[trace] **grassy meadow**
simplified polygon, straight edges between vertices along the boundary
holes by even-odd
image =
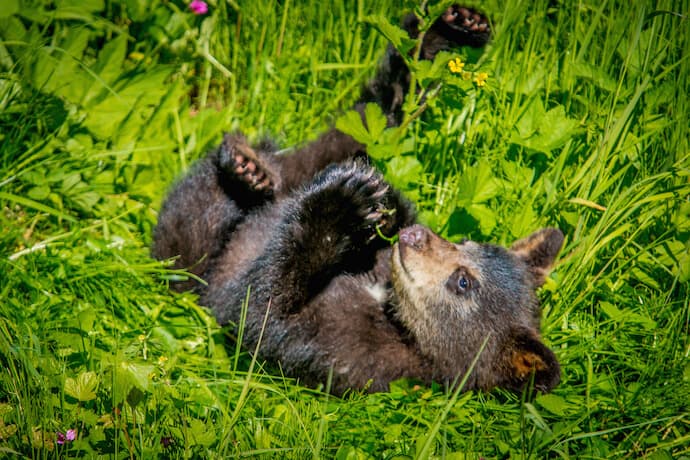
[[[690,1],[488,0],[480,5],[493,22],[494,37],[483,53],[469,50],[440,55],[435,63],[409,62],[425,97],[408,97],[403,126],[384,130],[373,107],[369,127],[358,126],[347,112],[390,40],[404,50],[412,46],[394,25],[418,3],[387,0],[214,0],[205,14],[193,14],[184,0],[3,0],[0,11],[0,455],[9,458],[238,458],[437,459],[524,458],[603,459],[615,458],[690,459]],[[562,382],[551,394],[531,397],[503,392],[453,394],[438,386],[428,388],[403,380],[383,394],[350,393],[339,399],[280,375],[280,368],[236,347],[194,295],[170,293],[168,282],[187,275],[149,257],[150,240],[160,203],[175,178],[221,139],[223,131],[241,130],[255,141],[269,136],[286,148],[312,139],[335,122],[367,144],[377,166],[417,204],[421,220],[452,241],[464,237],[507,244],[543,226],[557,226],[567,238],[555,270],[542,290],[544,339],[562,362]],[[459,56],[464,72],[452,72],[447,63]],[[430,15],[442,10],[446,2],[429,1]]]

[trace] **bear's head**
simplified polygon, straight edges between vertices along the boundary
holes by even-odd
[[[447,241],[421,225],[414,225],[400,231],[392,256],[392,278],[396,302],[396,313],[418,342],[421,351],[433,361],[434,378],[450,381],[464,376],[486,339],[486,344],[468,381],[467,388],[489,389],[498,386],[519,391],[533,380],[535,389],[545,392],[551,390],[560,381],[560,368],[554,353],[540,341],[540,307],[535,291],[541,286],[563,243],[563,235],[558,229],[543,229],[517,242],[509,249],[499,246],[466,241],[456,244]]]

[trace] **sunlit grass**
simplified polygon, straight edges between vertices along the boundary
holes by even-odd
[[[149,258],[148,248],[159,203],[174,178],[230,130],[240,129],[255,141],[269,135],[285,148],[315,137],[355,101],[359,87],[373,73],[386,42],[369,23],[379,14],[396,23],[406,10],[391,2],[275,2],[212,2],[208,15],[194,16],[183,3],[153,2],[139,9],[138,2],[49,6],[12,2],[0,15],[0,362],[0,454],[37,458],[106,456],[120,458],[184,457],[371,458],[677,458],[690,457],[690,299],[689,295],[690,175],[690,40],[687,2],[487,2],[482,7],[494,21],[494,39],[482,56],[462,55],[468,67],[489,74],[484,87],[444,85],[399,135],[400,156],[379,162],[416,202],[423,220],[451,239],[463,236],[508,243],[542,226],[558,226],[566,235],[566,245],[554,273],[543,290],[544,337],[562,362],[563,381],[552,394],[531,399],[502,392],[457,395],[407,382],[394,383],[389,393],[332,398],[282,376],[278,366],[256,360],[233,344],[192,294],[171,294],[166,281],[185,275]],[[57,445],[57,434],[76,429],[76,440]]]

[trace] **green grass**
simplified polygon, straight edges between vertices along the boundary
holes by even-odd
[[[394,1],[217,1],[205,17],[193,16],[182,2],[132,0],[124,3],[66,1],[7,1],[0,12],[0,325],[0,456],[28,457],[187,458],[255,457],[276,458],[690,458],[690,157],[690,1],[485,2],[482,7],[494,21],[495,37],[483,56],[464,54],[468,69],[488,72],[488,84],[481,89],[448,72],[443,61],[434,69],[418,66],[416,75],[423,88],[444,84],[419,117],[419,101],[408,101],[409,124],[371,142],[386,176],[417,202],[422,220],[448,238],[472,237],[506,244],[545,225],[559,226],[566,235],[566,246],[543,292],[544,337],[563,363],[563,381],[552,394],[530,399],[500,391],[457,395],[403,381],[382,394],[351,393],[340,399],[301,386],[232,344],[194,296],[171,294],[166,282],[183,275],[150,258],[148,249],[159,203],[175,177],[230,130],[241,129],[254,140],[270,135],[285,147],[314,138],[350,106],[384,50],[381,16],[396,24],[403,12]],[[57,432],[76,429],[76,440],[56,445]]]

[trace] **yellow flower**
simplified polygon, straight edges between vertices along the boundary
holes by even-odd
[[[448,66],[451,72],[454,73],[461,73],[465,64],[465,63],[462,62],[460,58],[457,57],[448,62]]]
[[[488,78],[488,74],[485,72],[479,72],[475,74],[475,76],[474,81],[478,87],[484,87]]]
[[[158,360],[158,364],[159,366],[163,366],[168,360],[168,358],[164,356],[160,356]]]

